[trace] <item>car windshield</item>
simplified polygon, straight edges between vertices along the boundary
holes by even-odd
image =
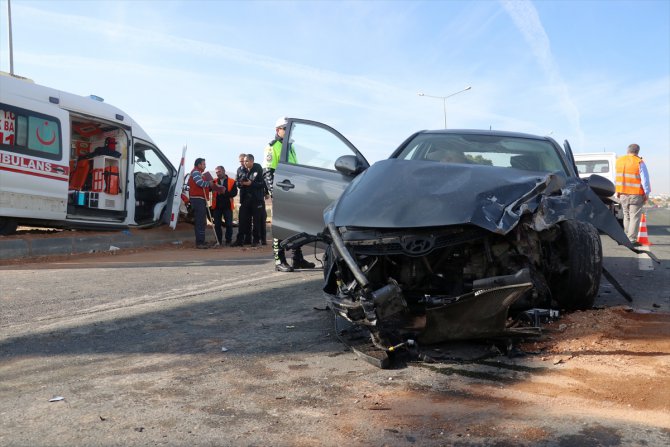
[[[532,171],[557,172],[565,173],[564,165],[554,145],[550,141],[513,136],[498,135],[421,133],[409,142],[396,158],[410,160],[425,160],[451,163],[474,164],[488,166],[513,168]]]

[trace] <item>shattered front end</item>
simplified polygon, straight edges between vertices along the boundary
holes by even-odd
[[[509,334],[506,325],[510,306],[533,288],[530,269],[521,262],[508,259],[509,245],[504,238],[473,226],[464,226],[407,231],[337,228],[332,223],[327,226],[331,242],[326,252],[325,293],[332,309],[340,316],[352,323],[366,328],[379,349],[388,349],[411,340],[425,345],[451,340],[472,339],[504,336]],[[510,274],[498,274],[510,271],[511,264],[519,268]],[[493,244],[492,239],[501,239]]]

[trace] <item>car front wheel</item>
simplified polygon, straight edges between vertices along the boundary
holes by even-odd
[[[556,247],[559,251],[559,255],[562,266],[561,271],[553,282],[552,293],[553,297],[561,308],[568,310],[581,310],[590,309],[593,305],[598,292],[602,270],[602,247],[599,232],[591,224],[579,221],[565,221],[560,224],[561,236]]]

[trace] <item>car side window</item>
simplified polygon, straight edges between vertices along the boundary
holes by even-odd
[[[335,162],[341,155],[351,155],[352,151],[348,145],[337,136],[326,129],[321,127],[305,123],[293,123],[290,135],[290,142],[294,150],[298,165],[306,166],[331,170],[335,170]]]

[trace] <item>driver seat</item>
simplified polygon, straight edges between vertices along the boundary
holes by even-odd
[[[510,163],[511,167],[518,169],[532,171],[536,171],[541,170],[540,161],[537,156],[526,154],[521,155],[517,155],[510,158]]]

